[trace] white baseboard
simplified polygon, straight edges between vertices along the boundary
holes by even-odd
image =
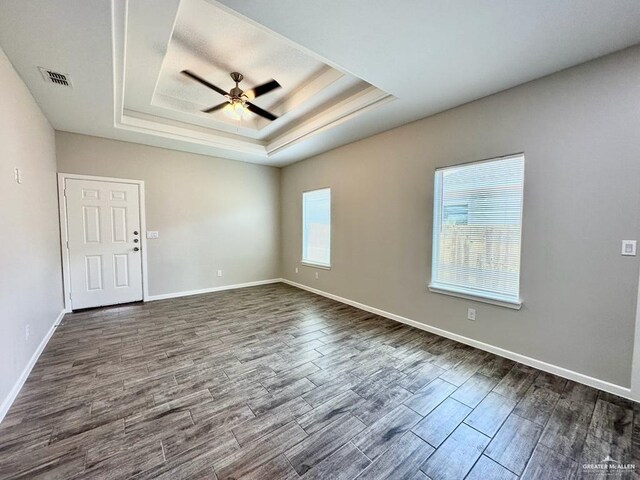
[[[601,390],[634,400],[631,396],[631,389],[601,380],[539,360],[463,336],[373,307],[326,292],[282,278],[280,278],[204,289],[151,296],[146,300],[150,301],[173,298],[262,285],[281,282],[384,317],[393,320],[430,332],[518,362]],[[0,406],[0,423],[3,420],[27,379],[32,369],[67,311],[62,310],[34,353],[10,392]]]
[[[3,420],[27,379],[30,373],[47,344],[50,339],[53,335],[57,327],[60,323],[67,312],[63,309],[54,322],[45,336],[40,343],[25,367],[22,373],[7,396],[2,402],[0,406],[0,423]]]
[[[145,301],[154,301],[188,296],[222,291],[256,286],[281,282],[281,279],[277,278],[271,279],[230,285],[227,285],[196,290],[177,292],[148,296]]]
[[[634,400],[631,395],[631,389],[588,376],[583,374],[514,352],[435,327],[373,307],[307,286],[282,278],[282,282],[290,285],[337,301],[414,327],[489,352],[544,371],[623,397]]]

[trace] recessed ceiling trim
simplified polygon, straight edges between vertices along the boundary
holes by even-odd
[[[232,141],[253,143],[252,144],[266,145],[266,141],[229,132],[215,130],[203,126],[186,123],[182,121],[155,115],[144,112],[140,112],[125,108],[123,116],[127,117],[131,117],[170,127],[176,127],[188,130],[192,130],[200,133],[207,137],[214,135],[230,139]]]
[[[395,99],[395,97],[374,87],[369,87],[361,92],[341,102],[325,112],[320,117],[315,117],[304,123],[297,128],[278,137],[269,143],[266,148],[268,156],[270,156],[304,139],[338,125],[354,117],[363,113],[368,109],[379,106]]]
[[[283,115],[292,110],[306,101],[319,92],[340,79],[345,75],[341,72],[331,68],[326,68],[312,80],[293,92],[283,101],[271,107],[271,111],[277,115]],[[258,117],[256,120],[258,130],[273,124],[265,119]]]
[[[132,131],[141,132],[157,136],[185,141],[227,150],[266,157],[266,149],[264,145],[244,140],[237,140],[226,137],[219,134],[205,134],[194,130],[190,128],[183,128],[158,122],[126,115],[123,114],[117,127],[123,129]]]
[[[191,127],[181,127],[174,122],[170,124],[164,123],[165,119],[156,119],[152,116],[141,112],[124,111],[118,126],[121,128],[171,138],[190,141],[203,145],[251,154],[256,154],[266,158],[312,135],[317,134],[363,113],[368,109],[395,99],[392,95],[382,92],[374,87],[368,87],[308,121],[278,137],[266,145],[262,142],[231,138],[218,132],[210,133],[195,130]]]

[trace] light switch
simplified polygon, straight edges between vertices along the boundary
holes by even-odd
[[[636,254],[636,250],[637,244],[636,240],[623,240],[622,243],[622,249],[621,254],[624,256],[635,256]]]
[[[16,167],[14,171],[14,175],[16,183],[18,184],[22,184],[23,179],[22,177],[22,173],[20,169]]]
[[[147,231],[146,238],[149,239],[158,239],[159,237],[159,232],[157,231]]]

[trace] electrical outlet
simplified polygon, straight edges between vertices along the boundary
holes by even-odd
[[[635,256],[636,254],[636,248],[637,244],[636,240],[623,240],[622,243],[622,249],[621,254],[624,256]]]
[[[318,279],[319,279],[319,272],[315,272],[315,278]]]
[[[159,232],[157,231],[147,231],[146,234],[146,238],[149,239],[158,239],[159,237]]]
[[[297,266],[295,269],[295,273],[298,274],[299,273],[299,269]]]
[[[28,323],[25,327],[25,341],[28,342],[30,335],[30,326]]]
[[[471,321],[475,321],[476,319],[476,310],[469,307],[467,315],[467,319]]]
[[[221,270],[217,270],[217,275],[218,277],[222,277],[223,275],[223,271]]]

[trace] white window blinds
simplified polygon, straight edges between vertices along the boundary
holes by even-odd
[[[316,190],[303,193],[302,204],[303,214],[302,225],[303,229],[302,262],[326,267],[330,267],[331,225],[331,191],[328,187],[324,189]]]
[[[519,291],[524,158],[522,154],[492,160],[439,169],[435,172],[434,214],[431,288],[519,305]]]

